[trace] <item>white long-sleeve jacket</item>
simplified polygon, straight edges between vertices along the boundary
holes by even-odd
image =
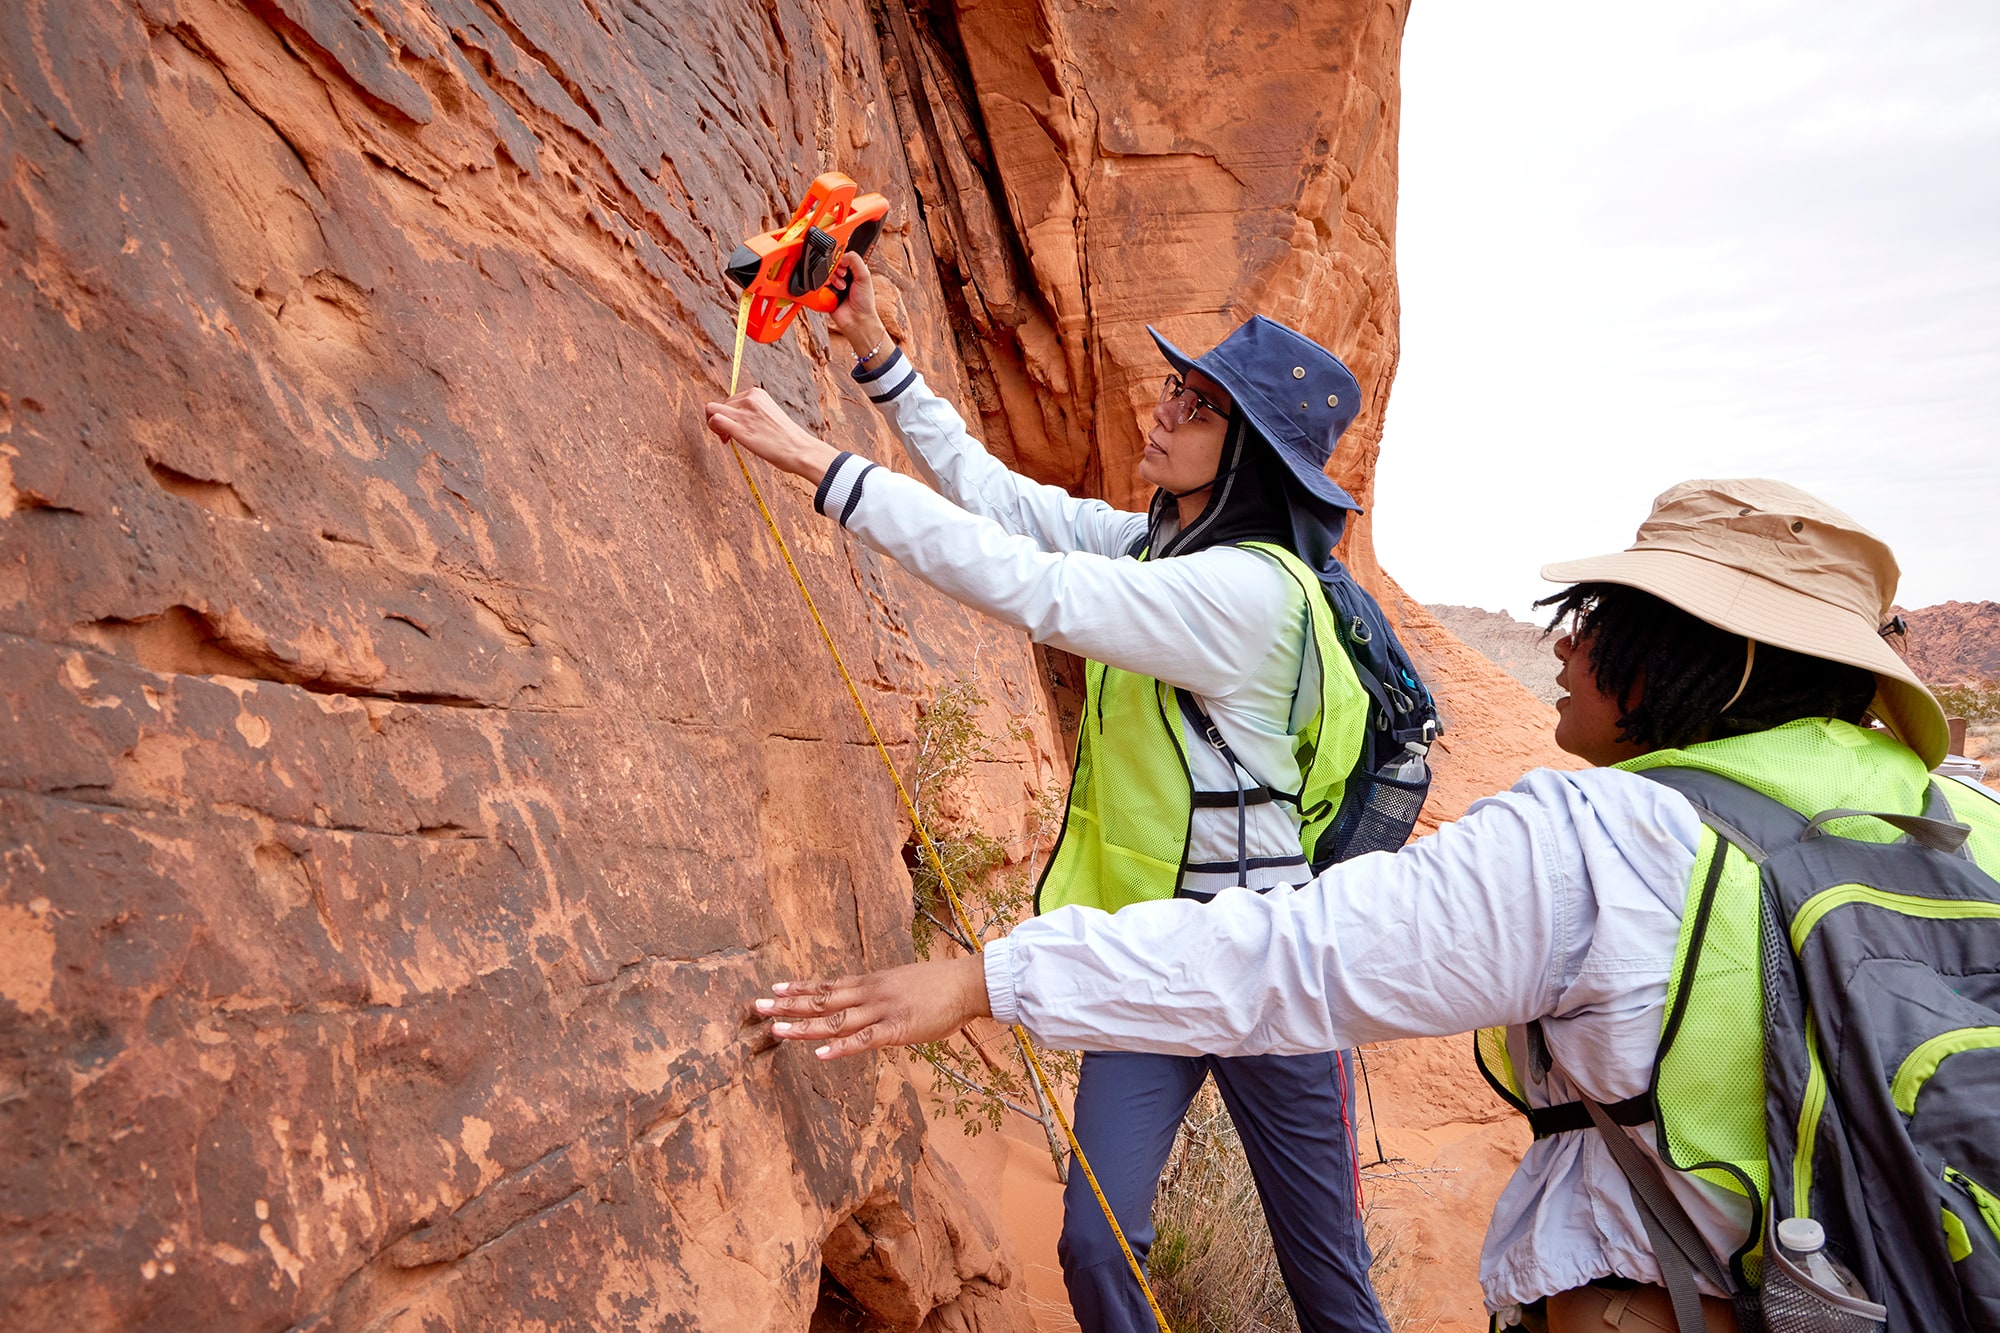
[[[1441,1036],[1541,1019],[1556,1067],[1541,1090],[1548,1105],[1574,1100],[1579,1090],[1608,1105],[1648,1087],[1700,831],[1699,816],[1680,793],[1634,773],[1532,771],[1509,792],[1476,803],[1463,818],[1394,854],[1376,853],[1339,865],[1292,893],[1223,892],[1212,903],[1141,903],[1114,916],[1070,906],[1024,923],[985,952],[985,977],[993,1015],[1054,1047],[1232,1054],[1314,1051],[1400,1037]],[[1596,1133],[1557,1134],[1532,1145],[1498,1202],[1482,1250],[1480,1276],[1489,1308],[1499,1311],[1612,1274],[1658,1283],[1658,1267],[1625,1179]],[[1719,1255],[1741,1244],[1750,1220],[1741,1198],[1671,1169],[1664,1176]],[[1644,1152],[1653,1153],[1651,1125],[1628,1131]],[[2000,794],[1968,781],[1965,789],[2000,802]]]
[[[1465,817],[1395,854],[1376,853],[1339,865],[1292,893],[1223,892],[1212,903],[1145,902],[1113,916],[1070,906],[1022,924],[984,954],[993,1015],[1054,1047],[1224,1054],[1293,1053],[1541,1020],[1556,1064],[1545,1089],[1557,1103],[1576,1096],[1563,1071],[1591,1071],[1583,1090],[1607,1105],[1647,1088],[1701,826],[1681,794],[1634,773],[1533,771],[1510,792],[1476,803]],[[1498,1202],[1483,1247],[1480,1277],[1489,1307],[1498,1311],[1611,1274],[1658,1282],[1658,1269],[1625,1179],[1594,1131],[1536,1141]],[[1723,1255],[1735,1250],[1748,1222],[1735,1197],[1669,1170],[1674,1192]],[[1648,1131],[1632,1131],[1635,1141],[1651,1152]]]
[[[953,406],[933,393],[899,350],[881,368],[855,377],[891,423],[928,485],[844,453],[827,473],[814,500],[819,510],[947,595],[1057,648],[1186,689],[1200,702],[1251,776],[1240,778],[1214,749],[1194,742],[1187,749],[1195,788],[1222,791],[1261,782],[1281,791],[1297,791],[1301,779],[1290,739],[1320,698],[1319,668],[1302,591],[1273,559],[1228,545],[1160,561],[1140,561],[1127,554],[1146,531],[1147,517],[1033,482],[1006,469],[973,439]],[[1251,888],[1296,882],[1310,873],[1301,854],[1297,810],[1277,802],[1248,807],[1246,836]],[[1188,862],[1236,865],[1236,811],[1197,810],[1190,836]]]
[[[1693,809],[1677,792],[1630,773],[1539,771],[1403,852],[1349,861],[1294,893],[1225,892],[1212,902],[1145,903],[1114,915],[1067,907],[1019,926],[985,954],[993,1014],[1056,1047],[1226,1054],[1319,1051],[1397,1037],[1447,1035],[1541,1018],[1558,1065],[1545,1090],[1558,1102],[1575,1096],[1562,1070],[1593,1070],[1589,1094],[1609,1104],[1647,1086],[1700,827]],[[1297,785],[1289,738],[1295,700],[1317,698],[1317,680],[1299,688],[1308,629],[1297,585],[1261,556],[1226,546],[1154,563],[1124,558],[1147,518],[1019,478],[989,456],[900,354],[860,382],[889,418],[931,489],[854,456],[842,456],[819,487],[818,508],[943,591],[1049,644],[1192,690],[1257,778],[1278,787]],[[1657,1281],[1657,1268],[1623,1176],[1595,1134],[1575,1133],[1535,1143],[1496,1207],[1481,1261],[1488,1306],[1499,1310],[1612,1273]],[[1728,1196],[1669,1171],[1682,1202],[1726,1254],[1739,1242],[1745,1221]],[[1233,857],[1233,811],[1226,831],[1197,828],[1190,856]],[[1227,765],[1204,746],[1189,747],[1200,787],[1228,787]],[[1298,845],[1296,821],[1261,833]]]
[[[1068,907],[1023,924],[985,954],[993,1013],[1057,1047],[1225,1054],[1319,1051],[1396,1037],[1449,1034],[1542,1018],[1556,1062],[1602,1079],[1586,1090],[1608,1104],[1647,1086],[1700,825],[1679,793],[1630,773],[1540,771],[1403,852],[1349,861],[1294,893],[1225,892],[1212,902],[1144,903],[1114,915]],[[1255,775],[1275,787],[1297,786],[1289,739],[1295,701],[1316,699],[1315,661],[1300,661],[1309,630],[1297,585],[1261,555],[1227,546],[1155,563],[1124,558],[1147,519],[1013,475],[970,438],[959,415],[897,354],[875,373],[855,377],[886,414],[930,488],[849,454],[831,468],[815,497],[819,509],[947,594],[1057,647],[1190,689]],[[1576,1133],[1536,1142],[1497,1206],[1481,1260],[1488,1305],[1503,1309],[1613,1273],[1657,1281],[1657,1268],[1623,1176],[1595,1134]],[[1690,1213],[1728,1253],[1744,1224],[1725,1197],[1669,1171]],[[1234,856],[1233,811],[1226,829],[1196,827],[1192,859]],[[1232,781],[1220,756],[1191,745],[1197,786],[1222,789]],[[1252,833],[1297,847],[1296,820]],[[1546,1091],[1565,1101],[1574,1093],[1558,1069]],[[1260,806],[1252,815],[1284,818],[1285,806]]]

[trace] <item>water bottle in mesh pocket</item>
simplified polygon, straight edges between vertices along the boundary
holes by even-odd
[[[1759,1295],[1765,1333],[1883,1333],[1887,1314],[1883,1306],[1855,1298],[1843,1291],[1833,1292],[1791,1262],[1775,1242],[1768,1246],[1764,1259],[1763,1280]]]
[[[1352,775],[1341,811],[1315,857],[1315,870],[1374,851],[1394,851],[1405,844],[1424,805],[1431,779],[1430,772],[1418,747],[1413,746],[1374,773]]]
[[[1338,560],[1331,559],[1318,571],[1322,592],[1335,611],[1339,636],[1357,680],[1370,699],[1361,755],[1348,778],[1338,813],[1315,847],[1311,865],[1317,875],[1336,862],[1373,851],[1395,851],[1406,842],[1420,813],[1431,782],[1423,755],[1443,730],[1438,708],[1408,653],[1372,596],[1355,582]]]

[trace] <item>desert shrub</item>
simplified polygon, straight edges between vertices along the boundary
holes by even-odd
[[[1156,1197],[1153,1215],[1156,1239],[1148,1261],[1155,1295],[1176,1333],[1296,1333],[1297,1325],[1241,1142],[1212,1081],[1197,1096],[1179,1132]],[[1411,1278],[1411,1255],[1405,1233],[1371,1205],[1364,1212],[1364,1228],[1373,1252],[1371,1278],[1391,1328],[1398,1333],[1420,1333],[1436,1324],[1421,1308]]]
[[[2000,683],[1986,682],[1972,682],[1934,687],[1932,691],[1947,716],[1962,717],[1970,723],[1989,723],[2000,721]]]
[[[913,889],[912,941],[920,957],[929,958],[939,947],[970,953],[974,934],[982,944],[1003,933],[1028,912],[1040,859],[1060,825],[1062,792],[1053,784],[1042,787],[1029,801],[1027,856],[1010,866],[1006,844],[979,825],[968,788],[978,762],[994,757],[993,740],[981,722],[988,703],[973,679],[961,676],[940,689],[924,709],[915,729],[915,751],[907,777],[910,793],[939,858],[936,865],[913,832],[905,851]],[[958,1116],[968,1134],[998,1127],[1009,1109],[1039,1122],[1057,1150],[1056,1127],[1008,1032],[984,1025],[984,1038],[967,1029],[949,1038],[911,1048],[933,1067],[938,1113]],[[1038,1050],[1044,1071],[1058,1087],[1074,1088],[1079,1061],[1077,1053]],[[953,913],[938,872],[940,863],[969,919],[962,923]],[[1028,735],[1026,720],[1015,716],[1007,722],[1006,738],[1023,741]]]
[[[1183,1122],[1162,1177],[1153,1212],[1156,1237],[1148,1262],[1153,1289],[1171,1326],[1181,1333],[1295,1333],[1297,1324],[1271,1244],[1268,1230],[1241,1143],[1212,1082],[1201,1089]]]

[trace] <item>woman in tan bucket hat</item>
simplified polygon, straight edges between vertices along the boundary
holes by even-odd
[[[1844,514],[1791,486],[1776,481],[1684,482],[1661,495],[1630,548],[1614,554],[1545,566],[1543,578],[1572,585],[1610,585],[1642,590],[1736,639],[1744,674],[1738,696],[1756,682],[1756,653],[1773,648],[1819,660],[1849,665],[1874,675],[1876,689],[1869,712],[1932,767],[1943,760],[1947,746],[1946,721],[1935,699],[1886,641],[1899,569],[1888,547]],[[1678,717],[1682,738],[1709,739],[1718,722],[1728,733],[1727,706],[1706,714],[1698,705]],[[1547,599],[1566,613],[1582,610],[1590,595]]]
[[[821,1059],[937,1037],[978,1014],[1022,1024],[1049,1046],[1173,1051],[1294,1052],[1481,1029],[1481,1068],[1533,1121],[1538,1135],[1497,1204],[1482,1251],[1480,1281],[1497,1323],[1559,1332],[1677,1328],[1648,1225],[1625,1174],[1632,1145],[1659,1171],[1657,1142],[1684,1115],[1700,1140],[1709,1118],[1754,1146],[1694,1144],[1710,1164],[1763,1155],[1762,1047],[1756,1019],[1716,1025],[1709,1011],[1679,1000],[1666,1037],[1667,998],[1709,983],[1706,971],[1681,986],[1683,919],[1702,884],[1749,896],[1749,963],[1715,984],[1756,987],[1756,865],[1743,882],[1688,797],[1650,769],[1720,775],[1808,816],[1839,808],[1921,814],[1947,737],[1940,707],[1885,641],[1898,571],[1889,549],[1846,515],[1781,482],[1688,481],[1662,494],[1628,550],[1543,570],[1568,588],[1546,600],[1562,624],[1558,744],[1596,766],[1582,771],[1537,770],[1425,840],[1339,865],[1290,894],[1220,893],[1196,925],[1190,902],[1147,903],[1113,915],[1070,907],[1023,924],[980,958],[914,965],[857,978],[789,983],[756,1006],[779,1038],[816,1040]],[[1708,1249],[1737,1263],[1758,1234],[1756,1192],[1722,1186],[1723,1173],[1666,1169],[1664,1186]],[[2000,804],[1964,785],[1940,780],[1938,797],[1973,831],[1965,850],[1989,877],[2000,864]],[[1747,1089],[1717,1073],[1690,1093],[1655,1068],[1686,1016],[1701,1070],[1726,1071],[1750,1059]],[[1711,1331],[1739,1327],[1717,1284],[1703,1279],[1700,1318]],[[1584,1112],[1586,1098],[1630,1130],[1616,1151]]]

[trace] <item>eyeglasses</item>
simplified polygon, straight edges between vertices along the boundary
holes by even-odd
[[[1191,387],[1177,374],[1170,374],[1164,381],[1159,404],[1167,410],[1170,423],[1175,426],[1186,424],[1205,410],[1219,420],[1227,421],[1231,414]]]

